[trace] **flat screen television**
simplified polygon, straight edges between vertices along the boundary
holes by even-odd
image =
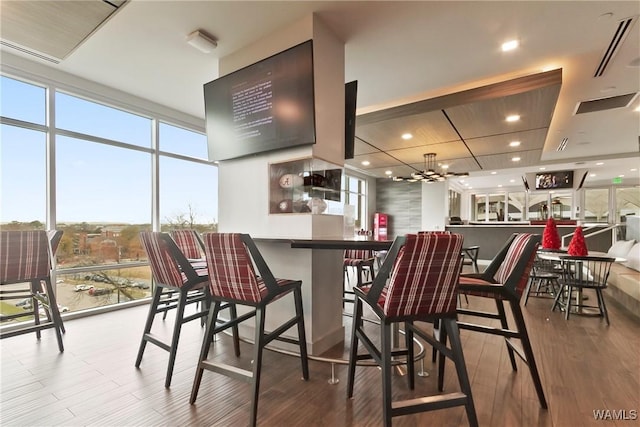
[[[356,112],[357,104],[357,89],[358,83],[357,80],[345,84],[345,159],[354,159],[355,135]]]
[[[204,89],[206,128],[210,161],[226,160],[274,150],[316,143],[315,128],[313,54],[312,39],[205,84]]]
[[[558,172],[540,173],[536,173],[535,180],[536,189],[554,189],[573,188],[573,171],[556,171]]]

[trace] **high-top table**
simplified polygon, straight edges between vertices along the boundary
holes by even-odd
[[[362,250],[388,250],[391,246],[394,240],[375,240],[363,236],[351,238],[328,237],[324,238],[312,238],[308,239],[302,238],[254,238],[255,242],[290,243],[291,248],[322,249],[336,249],[345,250],[349,249]]]
[[[355,236],[350,238],[336,237],[308,238],[275,238],[253,237],[254,241],[258,244],[265,257],[269,257],[269,248],[273,251],[283,251],[282,246],[286,246],[290,250],[296,250],[286,252],[291,258],[285,263],[295,269],[295,257],[304,255],[306,251],[297,251],[297,249],[309,249],[321,260],[322,266],[319,273],[315,271],[311,276],[310,293],[303,281],[303,299],[311,297],[310,305],[314,311],[311,325],[311,332],[307,334],[313,337],[315,333],[322,333],[323,321],[327,321],[329,328],[336,326],[330,322],[342,322],[342,290],[337,284],[342,283],[342,271],[343,251],[348,249],[357,250],[387,251],[391,246],[394,240],[377,240],[364,236]],[[331,373],[330,384],[335,384],[339,382],[335,375],[335,364],[348,364],[348,359],[323,350],[308,355],[310,359],[318,361],[331,363]],[[416,355],[416,360],[424,357],[424,349],[420,344],[420,349]],[[269,264],[277,278],[280,273],[269,259]],[[315,317],[316,310],[322,313],[321,320]],[[429,375],[422,368],[418,375],[425,376]],[[335,346],[336,342],[328,346],[322,346],[325,350]],[[331,276],[334,271],[338,271],[340,275]],[[345,337],[342,330],[340,342]],[[305,317],[309,315],[305,306]],[[367,366],[368,362],[358,362]],[[288,273],[290,277],[295,277]]]

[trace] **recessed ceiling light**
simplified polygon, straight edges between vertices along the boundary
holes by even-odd
[[[498,187],[500,188],[504,185],[501,184],[499,184]]]
[[[546,167],[540,167],[539,170],[546,170]]]
[[[618,177],[622,178],[626,175],[623,174],[619,174],[621,175],[618,175]]]
[[[498,173],[496,171],[492,171],[491,174],[494,175]]]
[[[388,175],[392,175],[392,171],[388,170],[384,172],[386,173],[384,174]]]
[[[410,133],[405,133],[401,135],[401,138],[405,140],[407,140],[412,139],[413,135]]]
[[[640,112],[640,105],[633,110],[636,112]]]
[[[520,120],[520,115],[510,115],[505,118],[505,120],[508,122],[515,122]]]
[[[630,171],[632,172],[637,171],[637,168],[631,168]]]
[[[521,145],[521,142],[519,141],[513,141],[509,143],[509,146],[512,147],[517,147]]]
[[[365,160],[366,161],[362,161],[361,163],[363,166],[367,166],[370,165],[370,162]]]
[[[518,40],[510,40],[512,41],[508,41],[502,44],[502,48],[501,46],[503,52],[510,51],[516,49],[519,45],[519,44]]]
[[[595,177],[596,175],[597,174],[593,173],[588,176],[592,177]]]
[[[601,162],[597,162],[596,165],[599,166],[603,165],[605,163]]]
[[[519,157],[513,157],[512,160],[513,162],[517,162],[521,160],[521,158]]]
[[[448,169],[449,167],[449,165],[447,164],[442,164],[441,167],[443,169]]]
[[[510,182],[511,183],[515,182],[515,180],[513,179],[511,179]]]

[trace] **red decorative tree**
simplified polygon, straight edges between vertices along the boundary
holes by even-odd
[[[543,234],[542,243],[542,247],[545,249],[560,249],[561,243],[560,237],[556,225],[555,220],[551,216],[547,221]]]
[[[583,233],[581,225],[576,228],[576,229],[568,247],[567,253],[572,256],[584,256],[588,255],[588,249],[587,249]]]

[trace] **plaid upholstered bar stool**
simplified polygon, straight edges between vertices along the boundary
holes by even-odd
[[[169,357],[165,382],[165,387],[170,387],[182,325],[190,321],[207,316],[210,299],[208,285],[208,275],[206,269],[194,269],[187,259],[177,246],[174,240],[166,233],[154,232],[140,232],[140,239],[148,257],[154,281],[153,297],[151,302],[135,364],[136,368],[140,366],[147,342],[155,345],[170,353]],[[151,332],[156,313],[164,313],[169,310],[175,310],[175,317],[174,326],[170,342],[166,342]],[[202,303],[202,308],[189,315],[185,315],[185,309],[188,305]]]
[[[34,323],[14,330],[1,333],[0,339],[27,333],[35,332],[38,339],[40,339],[40,330],[54,328],[60,353],[64,351],[62,339],[63,326],[51,280],[50,242],[46,231],[39,230],[37,231],[0,231],[0,286],[15,284],[28,283],[30,287],[27,295],[32,299],[32,309],[28,313],[34,315]],[[40,322],[38,303],[43,305],[50,318],[48,322]],[[17,315],[3,316],[3,319],[22,317],[26,313],[21,313]],[[14,299],[16,295],[7,297],[3,295],[2,299]],[[44,290],[46,294],[42,293],[42,283],[46,284]]]
[[[393,417],[464,405],[470,426],[478,424],[456,320],[456,303],[458,280],[462,265],[462,250],[463,237],[459,234],[420,233],[396,238],[373,284],[354,288],[355,298],[349,361],[347,394],[350,399],[353,395],[356,361],[373,358],[382,369],[383,417],[385,426],[391,426]],[[432,396],[415,398],[402,401],[392,401],[392,357],[406,356],[407,366],[407,377],[409,388],[414,390],[414,358],[413,335],[419,335],[454,362],[459,377],[460,391]],[[371,309],[380,320],[380,348],[376,347],[370,333],[362,321],[364,304]],[[443,332],[439,341],[414,326],[415,321],[432,322],[439,320]],[[392,350],[392,324],[403,323],[405,332],[405,348]],[[358,346],[361,341],[368,353],[359,355]],[[450,348],[446,347],[446,336],[450,337]],[[439,391],[443,390],[442,384],[439,384]]]
[[[458,308],[458,314],[470,317],[500,320],[500,328],[488,323],[480,324],[469,321],[458,321],[459,328],[484,333],[503,336],[505,341],[512,369],[517,370],[515,355],[519,356],[528,367],[542,408],[547,410],[547,404],[531,343],[528,334],[523,314],[520,305],[521,298],[529,280],[529,275],[533,265],[537,249],[541,239],[540,235],[523,233],[512,235],[491,262],[484,272],[479,274],[463,274],[460,278],[460,292],[475,297],[493,299],[497,309],[496,313],[470,308]],[[505,302],[510,306],[515,328],[510,328],[505,308]],[[441,370],[438,381],[442,381],[443,372]],[[520,346],[517,346],[514,340],[520,340]]]
[[[170,234],[178,247],[188,260],[192,261],[192,265],[195,260],[200,260],[204,261],[204,245],[198,233],[192,229],[181,229],[170,231]]]
[[[213,303],[211,307],[191,395],[190,403],[195,404],[204,369],[248,382],[252,385],[250,417],[250,425],[255,427],[257,420],[257,412],[263,351],[266,345],[275,339],[298,346],[301,360],[303,379],[308,380],[309,376],[304,319],[301,291],[302,282],[298,280],[278,279],[274,277],[251,237],[245,234],[208,233],[204,235],[205,251],[210,277],[210,290]],[[255,317],[254,347],[252,369],[249,370],[215,361],[208,355],[214,334]],[[266,309],[269,304],[289,294],[293,294],[293,301],[295,308],[295,315],[270,332],[265,332],[265,321]],[[249,312],[218,326],[216,322],[220,308],[224,303],[228,303],[250,307]],[[297,325],[298,340],[283,336],[284,332]],[[259,273],[259,277],[254,269],[254,263]]]
[[[375,278],[374,264],[376,259],[372,250],[358,250],[350,249],[344,251],[343,270],[343,279],[345,276],[347,280],[343,283],[343,302],[352,302],[353,300],[345,296],[348,295],[353,295],[353,291],[344,287],[344,285],[350,284],[349,271],[350,268],[355,268],[356,272],[356,286],[361,286],[363,283],[363,274],[365,274],[373,281]]]

